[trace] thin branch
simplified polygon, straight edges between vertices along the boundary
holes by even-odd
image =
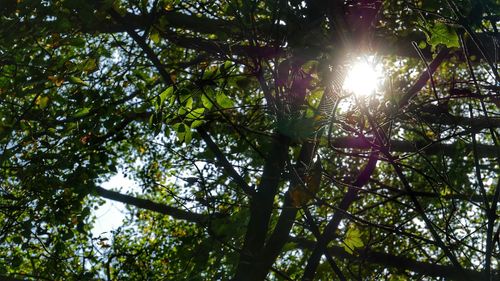
[[[396,173],[412,201],[416,211],[420,214],[431,234],[437,244],[444,252],[448,258],[459,271],[464,271],[464,270],[456,257],[446,245],[441,238],[437,232],[433,224],[427,215],[424,209],[415,195],[413,189],[408,181],[401,168],[395,160],[387,148],[383,147],[382,146],[381,151],[388,160],[393,167]],[[465,279],[468,279],[467,275],[464,275]]]
[[[140,48],[144,51],[148,58],[153,64],[160,74],[167,86],[174,84],[169,73],[165,69],[155,53],[147,44],[144,39],[135,32],[133,27],[128,24],[115,10],[111,9],[110,8],[109,12],[113,19],[122,25],[133,40],[138,44]]]

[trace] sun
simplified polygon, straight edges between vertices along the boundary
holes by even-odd
[[[349,93],[352,93],[359,97],[366,96],[373,94],[378,90],[382,82],[383,78],[382,68],[380,64],[377,64],[373,56],[366,56],[364,57],[359,57],[353,62],[349,68],[348,72],[343,85],[343,90]]]

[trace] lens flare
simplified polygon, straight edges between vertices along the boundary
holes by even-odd
[[[350,93],[353,93],[357,96],[367,96],[375,93],[381,84],[383,77],[382,69],[381,65],[376,64],[374,57],[370,56],[371,57],[366,57],[358,58],[350,67],[344,82],[343,87],[344,90]]]

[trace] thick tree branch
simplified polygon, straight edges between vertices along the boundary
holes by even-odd
[[[238,23],[227,20],[203,17],[179,12],[162,12],[159,14],[146,14],[140,15],[127,13],[120,18],[133,30],[145,30],[152,25],[159,24],[159,22],[151,22],[152,18],[163,19],[168,23],[168,27],[171,39],[183,33],[187,30],[197,33],[206,34],[216,34],[218,33],[230,35],[233,39],[243,34]],[[390,37],[380,34],[373,36],[372,48],[374,52],[384,55],[395,55],[405,57],[418,57],[411,42],[417,42],[426,41],[425,35],[421,32],[414,32],[404,36],[395,35]],[[250,46],[246,46],[234,44],[229,47],[224,41],[210,40],[205,40],[200,37],[190,39],[178,37],[174,42],[185,47],[202,51],[212,52],[216,49],[228,51],[230,47],[233,51],[239,49],[248,51]],[[128,32],[127,28],[118,21],[106,20],[103,21],[101,17],[87,24],[82,24],[84,32],[92,33],[96,32],[107,33],[111,33]],[[287,26],[277,26],[267,23],[256,23],[256,30],[267,38],[277,33],[281,36],[287,30]],[[477,38],[482,42],[486,50],[495,50],[494,40],[500,40],[500,34],[485,34],[477,34]],[[281,54],[284,50],[276,50],[275,48],[265,47],[253,47],[251,51],[254,53],[265,53],[267,56]],[[482,57],[480,51],[472,41],[468,40],[466,43],[471,55],[478,57]],[[316,57],[320,51],[313,48],[308,48],[309,55],[306,56]],[[432,55],[429,47],[422,50],[423,54],[429,59]],[[318,42],[323,42],[317,45],[323,46],[329,43],[323,37],[313,41]],[[276,29],[281,30],[276,33]],[[199,43],[195,42],[199,39]]]
[[[415,95],[426,85],[429,80],[431,75],[435,72],[441,63],[447,58],[449,53],[449,49],[443,47],[437,55],[429,65],[429,67],[426,71],[422,72],[420,76],[416,82],[404,94],[401,98],[398,105],[399,108],[404,108]]]
[[[284,54],[284,50],[275,47],[265,46],[251,46],[235,44],[229,44],[226,42],[205,39],[200,37],[192,37],[178,34],[178,33],[170,31],[165,31],[161,33],[164,38],[177,45],[185,48],[208,53],[213,55],[228,56],[236,55],[245,57],[270,58],[278,57]]]
[[[422,141],[413,142],[407,141],[391,140],[389,145],[391,151],[407,153],[414,153],[421,152],[432,155],[439,154],[447,156],[457,156],[457,152],[464,156],[471,152],[472,152],[473,144],[466,144],[463,146],[460,144],[444,144],[440,142],[430,143]],[[337,148],[345,148],[367,150],[373,147],[373,138],[349,137],[338,137],[331,140],[332,145]],[[500,148],[492,145],[477,144],[477,153],[478,157],[487,158],[493,158],[497,156],[497,153],[500,153]]]
[[[434,263],[421,262],[408,258],[366,249],[354,250],[355,254],[348,254],[342,247],[336,246],[332,246],[327,249],[332,256],[352,262],[366,262],[383,266],[385,268],[389,267],[398,270],[405,270],[431,277],[437,277],[444,278],[447,280],[463,280],[463,273],[455,268],[454,266],[445,265],[441,265]],[[290,242],[296,243],[299,248],[313,249],[316,242],[298,238],[290,238]],[[482,272],[470,270],[465,270],[469,276],[475,280],[484,280],[485,274]],[[497,278],[500,277],[500,272],[496,273]]]
[[[288,236],[293,226],[299,208],[292,203],[291,193],[294,188],[302,188],[307,189],[304,183],[307,182],[306,178],[309,168],[313,166],[313,159],[316,154],[320,138],[323,134],[323,128],[317,132],[315,139],[303,143],[297,160],[296,161],[292,176],[290,181],[288,190],[284,193],[283,206],[278,221],[262,252],[261,263],[257,268],[254,278],[256,280],[260,280],[265,278],[265,274],[272,265],[279,255],[285,244]],[[318,116],[329,116],[328,110],[332,109],[326,105],[336,99],[339,89],[334,86],[329,86],[325,91],[320,102]],[[338,73],[339,77],[343,77],[343,73]],[[318,185],[320,185],[321,177],[320,174]]]
[[[307,186],[304,186],[306,181],[306,177],[312,164],[319,142],[320,137],[323,133],[323,130],[319,130],[315,139],[303,143],[290,180],[288,190],[284,193],[283,206],[276,225],[272,232],[263,249],[260,256],[255,261],[253,265],[248,267],[248,271],[246,275],[247,280],[263,280],[266,276],[269,270],[280,253],[287,240],[288,236],[293,225],[299,208],[293,204],[291,196],[292,189],[297,188],[303,188],[307,191]],[[319,107],[321,111],[317,114],[323,116],[328,116],[328,112],[324,111],[330,109],[325,104],[336,98],[338,89],[332,86],[327,88],[324,93]],[[321,179],[321,175],[319,175],[319,182]]]
[[[21,278],[17,278],[13,277],[0,274],[0,280],[5,281],[23,281],[27,279]]]
[[[256,267],[256,271],[253,276],[254,280],[263,280],[265,277],[269,269],[277,258],[286,242],[291,229],[294,223],[299,208],[293,205],[290,190],[304,185],[307,168],[311,166],[312,157],[316,152],[316,142],[305,142],[302,147],[294,170],[297,174],[293,175],[289,185],[289,189],[285,192],[283,200],[283,206],[276,225],[263,250],[262,255],[259,259],[261,263]],[[301,187],[305,189],[307,187]]]
[[[330,241],[335,237],[335,232],[344,216],[344,214],[355,199],[361,187],[365,185],[369,180],[375,169],[378,161],[378,152],[373,150],[368,161],[368,162],[362,172],[358,176],[356,180],[348,190],[339,204],[337,210],[325,228],[320,238],[316,243],[312,253],[307,262],[302,279],[304,281],[311,281],[314,277],[322,255]]]
[[[198,128],[198,132],[203,139],[206,143],[208,147],[214,154],[218,162],[223,168],[224,170],[235,182],[245,193],[249,195],[253,195],[255,191],[253,190],[241,176],[234,168],[232,164],[230,163],[222,152],[217,145],[203,128]]]
[[[430,124],[435,124],[448,125],[453,127],[460,126],[466,128],[470,128],[476,131],[492,127],[495,128],[500,128],[500,118],[496,117],[475,117],[473,118],[458,116],[451,114],[446,110],[444,110],[441,107],[429,104],[424,106],[419,106],[410,109],[415,113],[415,117],[424,121]],[[406,119],[403,116],[402,119]]]
[[[255,266],[260,264],[259,257],[262,250],[269,227],[269,222],[273,211],[274,199],[277,193],[282,174],[287,163],[289,139],[279,134],[273,137],[270,152],[265,164],[263,173],[256,194],[250,199],[250,218],[245,236],[244,242],[234,280],[253,280]]]
[[[207,223],[211,216],[207,215],[190,212],[163,204],[157,203],[150,200],[139,198],[114,191],[108,190],[101,187],[96,187],[95,190],[96,194],[104,198],[130,205],[136,206],[136,207],[164,214],[176,219],[183,220],[196,223],[203,224]]]

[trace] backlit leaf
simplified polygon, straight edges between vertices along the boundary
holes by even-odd
[[[437,45],[442,44],[449,48],[456,47],[460,47],[459,38],[455,31],[448,26],[443,23],[437,22],[427,35],[427,41],[434,49]]]
[[[163,91],[160,95],[160,106],[163,105],[164,101],[168,98],[173,94],[173,86],[171,86],[169,87]]]
[[[160,41],[160,35],[158,31],[159,30],[153,29],[149,36],[151,40],[152,41],[156,44],[158,44]]]
[[[219,105],[223,108],[229,108],[233,106],[233,101],[229,98],[222,92],[218,92],[216,95],[216,100]]]
[[[207,94],[202,94],[201,97],[202,103],[205,108],[210,109],[211,109],[213,105],[209,98],[205,95]]]
[[[69,80],[71,83],[76,84],[88,86],[88,83],[87,83],[80,78],[75,76],[71,76],[70,75]]]
[[[89,114],[90,110],[90,108],[82,108],[73,115],[73,118],[80,118],[85,116]]]
[[[345,238],[343,242],[343,246],[346,252],[353,254],[353,250],[357,248],[363,247],[364,245],[363,241],[361,239],[361,235],[360,230],[355,227],[353,227],[348,230]]]
[[[39,106],[39,108],[43,109],[44,108],[48,105],[49,99],[49,97],[45,96],[38,96],[35,102],[35,104]]]

